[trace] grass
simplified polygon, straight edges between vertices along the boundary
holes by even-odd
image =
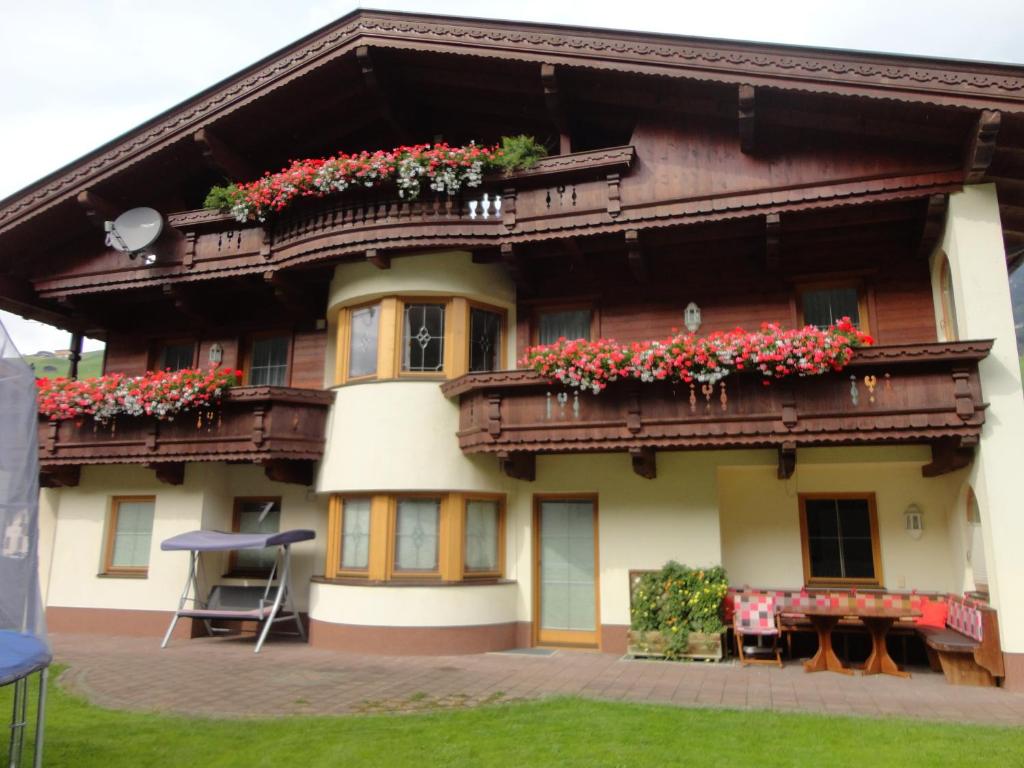
[[[67,359],[47,357],[41,357],[34,355],[25,355],[24,358],[26,362],[33,366],[37,378],[44,377],[54,378],[68,375],[70,363]],[[83,353],[82,358],[79,363],[79,378],[86,378],[101,375],[104,355],[103,349]]]
[[[565,698],[418,714],[335,717],[289,717],[272,720],[220,720],[115,711],[95,707],[51,684],[45,753],[46,768],[130,768],[189,766],[208,768],[273,766],[277,768],[444,766],[558,766],[562,768],[683,765],[690,767],[744,765],[762,768],[788,766],[900,766],[1024,766],[1024,730],[962,725],[760,712],[689,709]],[[10,688],[0,689],[0,714],[10,712]]]

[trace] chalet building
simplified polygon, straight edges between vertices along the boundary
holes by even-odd
[[[1024,247],[1024,70],[1019,67],[542,25],[359,11],[317,31],[0,202],[0,307],[106,341],[106,373],[221,364],[245,372],[210,418],[41,421],[43,575],[50,627],[57,631],[161,634],[177,603],[188,557],[159,549],[160,540],[191,529],[313,528],[318,537],[295,547],[296,599],[317,646],[386,653],[459,653],[553,643],[623,652],[630,618],[630,574],[675,560],[695,566],[723,564],[734,587],[974,594],[995,609],[1003,684],[1024,687],[1024,523],[1019,492],[1024,408],[1006,268]],[[826,325],[845,315],[873,338],[841,371],[762,384],[755,374],[738,372],[708,386],[617,380],[598,395],[562,386],[516,364],[529,346],[564,338],[663,339],[691,324],[699,336],[740,327]],[[258,222],[201,207],[212,185],[250,181],[295,159],[432,142],[487,145],[521,133],[545,143],[550,154],[528,170],[491,175],[453,197],[401,198],[392,186],[303,200]],[[136,259],[105,244],[104,222],[141,205],[161,212],[166,230],[147,255]],[[268,566],[263,553],[206,559],[203,584],[245,584]]]

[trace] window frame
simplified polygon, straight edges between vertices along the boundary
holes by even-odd
[[[799,522],[805,587],[857,587],[882,588],[884,584],[879,531],[877,516],[877,506],[875,492],[820,492],[816,493],[798,493]],[[811,563],[806,504],[807,500],[841,500],[844,499],[861,500],[867,502],[871,537],[872,558],[874,573],[874,578],[816,577],[811,573]]]
[[[369,381],[381,378],[381,360],[386,355],[383,348],[387,346],[384,342],[384,324],[386,308],[386,302],[382,299],[376,299],[340,308],[338,319],[337,339],[336,382],[343,383]],[[355,312],[377,305],[379,314],[377,325],[377,348],[375,369],[373,373],[354,376],[350,375],[352,317]]]
[[[455,332],[453,305],[453,298],[446,296],[398,296],[396,303],[395,322],[394,366],[395,378],[403,379],[439,380],[448,378],[453,368],[454,341],[452,337]],[[404,331],[404,316],[407,305],[430,304],[443,306],[443,326],[441,368],[434,371],[403,371]]]
[[[240,533],[241,511],[242,504],[249,502],[273,502],[278,506],[279,520],[279,533],[281,528],[280,522],[283,511],[282,496],[235,496],[233,500],[232,525],[231,532]],[[228,572],[225,576],[243,578],[247,577],[266,578],[273,568],[247,568],[238,566],[237,550],[229,550]]]
[[[244,347],[244,355],[242,368],[244,381],[246,386],[279,386],[290,387],[291,383],[293,370],[294,335],[291,331],[278,330],[274,331],[263,331],[247,335]],[[270,338],[284,338],[287,343],[285,383],[281,384],[251,384],[251,371],[254,345],[256,341]]]
[[[173,346],[181,346],[190,345],[192,348],[192,359],[189,368],[195,368],[198,364],[197,360],[198,356],[199,344],[195,339],[185,338],[171,338],[158,341],[155,347],[152,361],[151,370],[156,371],[161,371],[165,370],[164,361],[164,356],[167,348]]]
[[[586,310],[590,311],[590,341],[594,341],[600,338],[600,319],[598,307],[592,303],[584,301],[543,303],[534,305],[531,309],[530,318],[530,346],[536,346],[540,344],[539,333],[541,315],[570,311]]]
[[[939,293],[941,308],[942,330],[945,341],[960,341],[959,325],[957,317],[955,290],[953,283],[951,267],[948,256],[942,251],[942,261],[939,271]]]
[[[490,583],[503,578],[506,566],[505,541],[506,512],[507,504],[505,494],[485,492],[420,491],[398,492],[367,491],[333,494],[329,503],[328,542],[324,572],[326,579],[361,581],[370,584],[411,584]],[[402,499],[439,499],[438,542],[438,566],[432,571],[400,570],[395,567],[398,501]],[[484,571],[468,571],[465,567],[465,536],[466,502],[475,500],[497,501],[499,506],[498,551],[498,570]],[[341,568],[341,560],[344,502],[349,499],[370,499],[370,518],[367,569]]]
[[[104,547],[102,575],[133,578],[148,578],[149,560],[147,556],[147,566],[118,566],[113,564],[114,550],[116,539],[118,518],[121,504],[127,502],[151,502],[153,506],[153,521],[155,525],[156,495],[128,495],[126,496],[112,496],[107,518],[107,527]],[[150,549],[152,550],[152,527]]]
[[[497,366],[494,371],[504,370],[507,368],[508,326],[508,311],[504,308],[471,299],[466,299],[465,336],[465,361],[464,370],[453,372],[456,376],[470,372],[472,333],[472,310],[477,309],[493,313],[499,316],[499,325]],[[482,373],[491,371],[478,371]]]
[[[857,301],[859,317],[859,321],[856,326],[862,333],[871,334],[870,303],[868,293],[863,281],[859,279],[850,279],[840,278],[809,281],[799,283],[796,287],[795,306],[798,327],[804,327],[808,324],[804,312],[804,293],[826,290],[847,289],[854,289],[857,293]]]

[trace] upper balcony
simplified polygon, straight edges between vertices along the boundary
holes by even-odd
[[[445,396],[460,399],[460,446],[465,453],[495,453],[508,475],[532,480],[536,454],[605,451],[629,452],[639,475],[655,477],[655,450],[774,448],[779,452],[779,477],[787,477],[793,472],[797,447],[816,446],[925,443],[932,446],[933,461],[922,469],[928,477],[966,466],[986,420],[977,363],[986,357],[993,343],[988,340],[859,348],[847,368],[838,373],[777,381],[766,387],[753,375],[732,375],[712,387],[619,381],[598,395],[570,391],[527,370],[469,374],[441,385]]]
[[[139,464],[151,467],[162,481],[180,485],[186,462],[248,462],[262,464],[271,479],[312,485],[314,462],[323,455],[327,412],[334,395],[330,391],[268,386],[233,387],[224,395],[219,408],[203,414],[187,413],[174,420],[159,420],[149,417],[120,417],[109,424],[99,424],[90,419],[39,422],[39,451],[42,486],[76,485],[83,465],[114,464]]]

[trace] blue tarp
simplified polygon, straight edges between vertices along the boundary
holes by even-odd
[[[5,685],[45,667],[49,665],[52,657],[45,641],[33,635],[7,630],[0,630],[0,686]]]

